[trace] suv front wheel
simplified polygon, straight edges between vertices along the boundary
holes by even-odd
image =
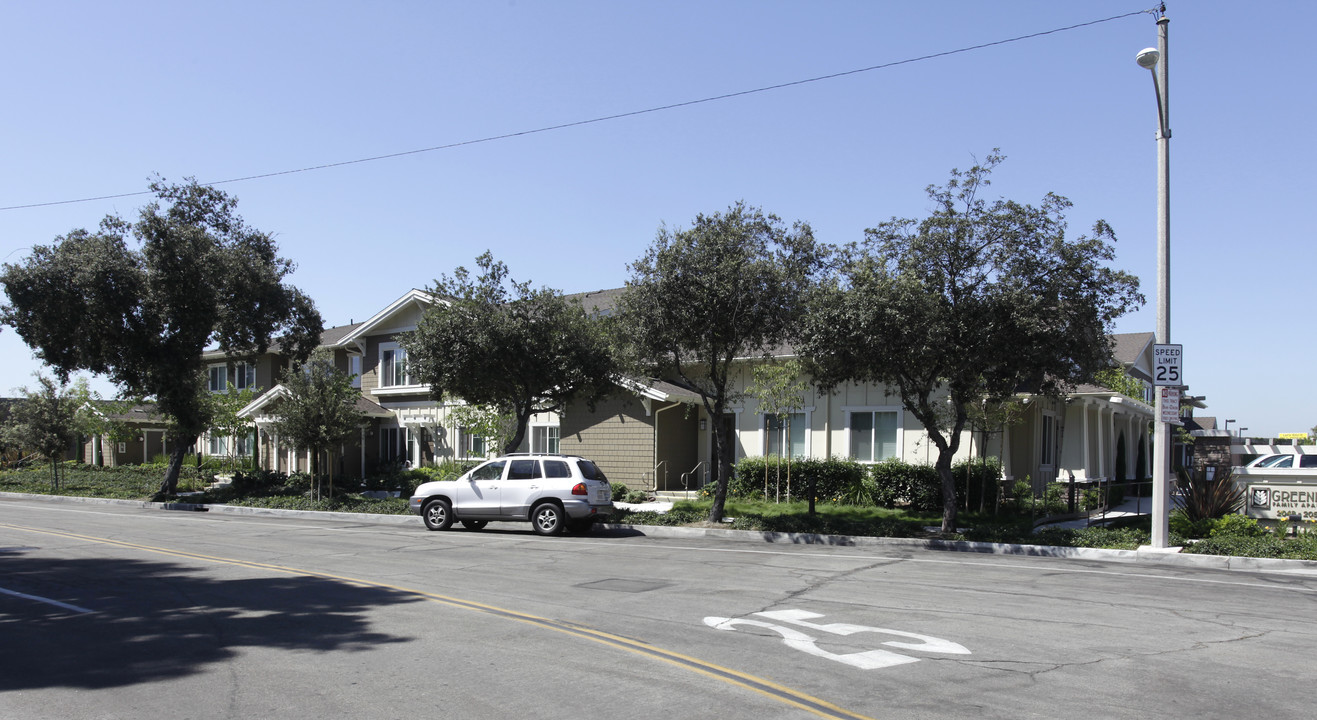
[[[425,526],[430,530],[435,531],[446,530],[451,526],[453,519],[450,503],[440,498],[436,498],[427,502],[424,506],[421,513]]]
[[[536,533],[543,535],[558,535],[565,529],[566,517],[562,508],[551,502],[544,502],[534,507],[531,512],[531,521]]]

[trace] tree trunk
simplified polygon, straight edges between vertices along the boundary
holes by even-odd
[[[710,420],[714,422],[713,445],[713,467],[715,483],[715,490],[713,502],[708,519],[710,523],[721,523],[724,515],[728,481],[723,465],[723,448],[725,447],[724,428],[722,421],[722,404],[714,404],[714,417]]]
[[[954,478],[952,472],[951,461],[955,451],[949,447],[940,448],[935,467],[941,479],[943,494],[943,519],[941,532],[946,534],[955,533],[958,508]]]
[[[165,477],[157,493],[157,498],[171,497],[177,494],[177,487],[183,461],[188,447],[195,443],[196,436],[190,438],[176,439],[174,446],[170,453],[170,458]]]

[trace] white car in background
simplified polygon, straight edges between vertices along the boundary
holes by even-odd
[[[1253,468],[1317,468],[1317,454],[1301,454],[1287,453],[1265,455],[1251,461],[1244,467]]]
[[[610,484],[601,470],[592,461],[576,456],[541,454],[513,454],[485,462],[451,481],[428,482],[419,486],[409,501],[409,509],[420,514],[428,530],[446,530],[455,519],[468,529],[480,530],[490,521],[529,521],[539,535],[553,535],[565,532],[588,532],[596,521],[606,518],[613,510]]]

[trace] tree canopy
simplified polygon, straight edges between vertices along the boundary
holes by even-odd
[[[602,323],[588,315],[579,302],[549,288],[533,289],[530,282],[511,281],[506,265],[487,252],[476,259],[481,274],[474,277],[463,267],[437,281],[431,291],[439,300],[424,315],[414,331],[401,335],[399,342],[407,351],[411,377],[429,386],[434,397],[456,397],[472,405],[486,405],[515,418],[515,427],[502,450],[513,453],[524,440],[530,419],[534,414],[560,411],[573,399],[591,404],[609,391],[613,364]]]
[[[720,420],[734,393],[729,383],[735,359],[767,355],[794,335],[806,292],[821,268],[823,256],[807,223],[797,222],[788,229],[778,217],[738,201],[725,212],[697,216],[691,229],[661,229],[644,256],[629,266],[631,276],[615,313],[617,346],[630,372],[644,376],[675,378],[698,393],[714,427],[712,471],[716,488],[710,518],[714,523],[722,520],[728,475],[720,459],[732,440]]]
[[[821,387],[828,389],[847,381],[886,383],[896,390],[907,410],[923,425],[938,453],[936,464],[944,490],[943,531],[954,531],[957,503],[950,468],[972,403],[1005,399],[1022,389],[1047,394],[1093,379],[1095,373],[1112,365],[1109,335],[1114,319],[1143,302],[1135,276],[1112,269],[1114,234],[1105,221],[1095,223],[1092,236],[1066,237],[1065,211],[1072,205],[1063,197],[1049,193],[1037,207],[1004,199],[989,201],[981,197],[992,171],[1005,159],[996,151],[964,173],[954,169],[947,184],[926,189],[934,209],[924,220],[894,218],[866,231],[864,243],[848,245],[835,280],[821,285],[813,297],[800,348]]]
[[[336,367],[330,354],[322,350],[316,352],[303,366],[289,368],[280,379],[282,393],[274,403],[271,413],[275,418],[272,428],[282,442],[311,451],[312,475],[320,482],[320,456],[350,438],[361,426],[364,416],[355,404],[361,392],[352,386],[352,376]]]
[[[58,466],[65,452],[71,449],[92,410],[90,404],[92,395],[83,379],[70,386],[67,381],[56,381],[44,375],[36,374],[37,388],[33,390],[26,387],[18,389],[23,398],[9,406],[10,412],[3,429],[3,441],[5,445],[40,454],[50,463],[52,488],[58,488],[59,481]]]
[[[194,181],[170,185],[159,179],[150,185],[157,199],[142,208],[136,222],[130,223],[117,216],[106,216],[96,231],[76,229],[47,246],[37,246],[23,263],[5,264],[0,279],[9,298],[0,315],[62,380],[79,369],[108,376],[125,395],[153,397],[160,411],[174,419],[171,460],[160,492],[174,494],[185,450],[209,424],[202,382],[202,352],[212,344],[233,355],[262,354],[276,337],[284,354],[296,360],[305,359],[316,345],[323,323],[310,298],[283,281],[295,266],[279,256],[272,236],[247,226],[236,212],[236,198]]]

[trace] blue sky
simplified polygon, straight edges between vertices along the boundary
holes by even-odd
[[[250,225],[276,234],[282,253],[299,264],[292,281],[315,299],[329,326],[363,320],[413,287],[424,288],[488,248],[515,276],[570,293],[621,286],[662,223],[678,227],[742,199],[788,221],[807,220],[820,240],[845,244],[890,216],[920,217],[930,209],[923,189],[999,147],[1009,158],[993,177],[993,194],[1036,204],[1048,190],[1071,198],[1070,231],[1083,234],[1099,217],[1110,222],[1118,236],[1116,265],[1141,277],[1149,305],[1117,322],[1118,333],[1155,330],[1156,108],[1150,76],[1133,62],[1138,49],[1156,44],[1155,16],[1144,14],[976,50],[711,102],[543,132],[528,131],[825,76],[1068,27],[1152,8],[1151,0],[851,2],[511,2],[0,3],[0,60],[4,105],[0,118],[0,208],[143,191],[150,175],[220,181],[516,134],[512,137],[336,167],[223,184]],[[1183,344],[1185,379],[1213,415],[1255,435],[1305,431],[1317,423],[1317,336],[1312,331],[1311,171],[1317,165],[1311,29],[1317,25],[1317,3],[1266,3],[1170,1],[1172,257],[1171,341]],[[34,246],[114,212],[133,218],[145,195],[0,211],[0,259],[19,263]],[[0,388],[29,384],[38,364],[11,328],[0,331]]]

